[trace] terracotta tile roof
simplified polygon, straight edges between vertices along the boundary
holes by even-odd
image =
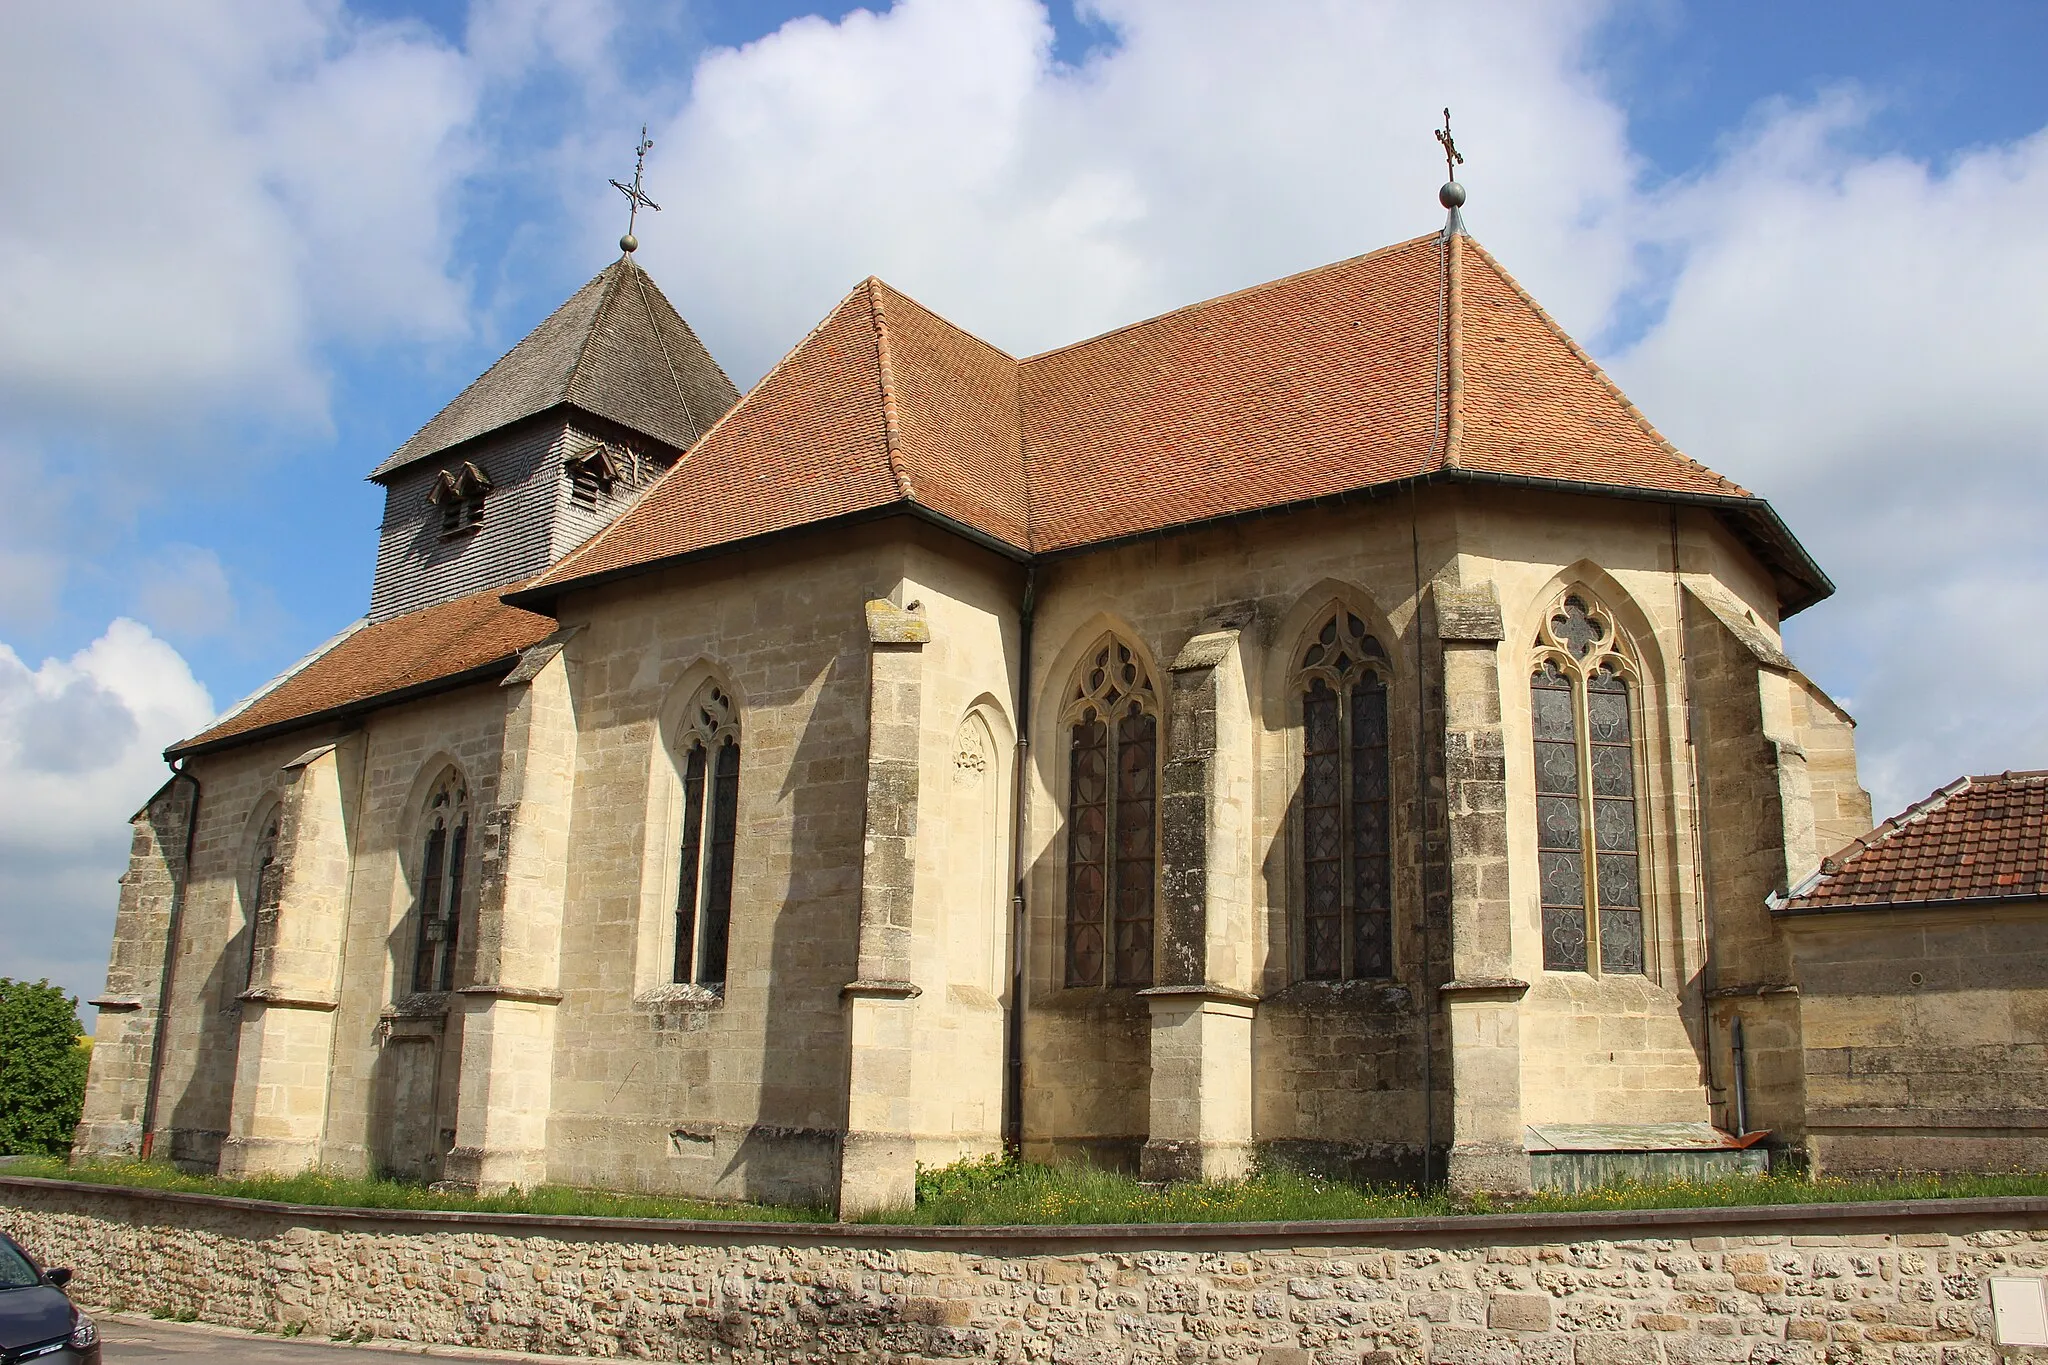
[[[627,514],[536,580],[521,600],[542,601],[567,585],[847,513],[924,506],[1024,553],[1053,552],[1424,476],[1529,479],[1604,487],[1625,495],[1723,498],[1758,523],[1743,532],[1766,562],[1790,562],[1788,599],[1817,584],[1801,604],[1827,594],[1826,582],[1759,499],[1676,451],[1491,257],[1463,235],[1434,234],[1219,298],[1020,361],[984,344],[875,279],[862,283]]]
[[[1447,462],[1464,469],[1666,491],[1747,497],[1747,490],[1680,454],[1642,415],[1594,362],[1483,248],[1463,235],[1453,238],[1458,306],[1454,313],[1454,358],[1463,372],[1452,377],[1453,425]]]
[[[1034,550],[1051,550],[1358,488],[1423,473],[1433,465],[1439,422],[1439,243],[1435,235],[1190,307],[1024,361],[1020,413],[1030,480]]]
[[[451,402],[371,474],[373,480],[524,417],[567,403],[647,434],[679,450],[689,448],[738,398],[737,390],[688,325],[645,272],[624,255],[591,280]]]
[[[168,749],[169,756],[207,749],[350,708],[500,664],[508,671],[519,653],[546,638],[558,627],[555,620],[502,603],[499,589],[491,589],[364,627],[350,634],[205,731]]]
[[[1790,913],[1960,900],[2048,897],[2048,772],[2035,771],[1962,778],[1886,821],[1823,862],[1818,873],[1775,908]]]

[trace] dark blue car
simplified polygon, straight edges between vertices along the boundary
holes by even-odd
[[[0,1233],[0,1365],[36,1362],[40,1365],[100,1364],[101,1352],[97,1330],[90,1318],[73,1306],[62,1289],[71,1279],[71,1271],[62,1268],[42,1269],[17,1242]]]

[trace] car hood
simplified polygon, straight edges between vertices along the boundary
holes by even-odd
[[[73,1318],[71,1305],[65,1295],[54,1287],[36,1286],[0,1291],[0,1349],[11,1349],[48,1340],[71,1332]]]

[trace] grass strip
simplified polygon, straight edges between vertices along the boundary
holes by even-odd
[[[163,1162],[100,1161],[67,1163],[63,1158],[24,1158],[0,1168],[0,1174],[321,1206],[375,1209],[462,1211],[594,1217],[810,1223],[831,1221],[830,1209],[715,1202],[674,1197],[618,1193],[552,1185],[491,1195],[475,1195],[434,1189],[424,1184],[385,1179],[352,1179],[314,1170],[295,1175],[228,1178],[187,1174]]]
[[[1146,1185],[1127,1176],[1086,1167],[1040,1165],[988,1157],[918,1171],[916,1206],[872,1213],[855,1220],[868,1225],[1025,1226],[1356,1220],[1411,1217],[1848,1203],[1946,1198],[2048,1196],[2048,1174],[2020,1172],[1974,1176],[1920,1176],[1856,1180],[1792,1175],[1740,1176],[1703,1182],[1625,1183],[1577,1193],[1540,1192],[1511,1199],[1348,1183],[1284,1169],[1266,1170],[1242,1181]],[[483,1196],[441,1191],[417,1183],[342,1178],[316,1171],[288,1177],[222,1178],[187,1174],[161,1162],[66,1162],[59,1158],[24,1158],[5,1165],[4,1174],[335,1207],[464,1211],[596,1217],[816,1223],[832,1220],[825,1208],[726,1203],[555,1186]]]

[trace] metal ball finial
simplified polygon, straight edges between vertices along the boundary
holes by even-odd
[[[1439,192],[1439,200],[1441,205],[1448,210],[1455,210],[1463,206],[1467,200],[1467,191],[1459,181],[1452,180],[1443,185]]]
[[[636,251],[638,244],[637,237],[630,232],[619,239],[619,245],[623,253],[632,253]]]

